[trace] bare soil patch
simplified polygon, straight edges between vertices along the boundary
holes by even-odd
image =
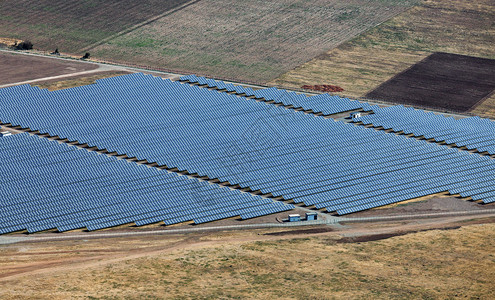
[[[387,101],[420,107],[425,107],[448,111],[465,112],[469,110],[492,93],[495,88],[495,60],[438,52],[429,56],[405,71],[388,80],[372,91],[366,94],[367,98]]]
[[[338,240],[337,243],[358,243],[374,241],[382,240],[391,238],[393,237],[400,236],[408,234],[408,232],[398,232],[394,233],[380,234],[369,235],[354,237],[345,237],[341,239]],[[460,227],[456,227],[455,229],[459,228]]]
[[[315,228],[307,229],[302,229],[286,231],[277,232],[267,233],[264,235],[278,236],[295,235],[299,235],[319,233],[323,233],[330,232],[334,231],[334,229],[325,227],[319,227]]]
[[[97,69],[98,65],[74,61],[75,62],[50,58],[37,56],[6,53],[0,53],[0,85],[26,81],[30,80],[59,75],[69,74]]]
[[[104,71],[89,75],[78,75],[72,76],[67,79],[62,80],[58,79],[54,79],[40,82],[31,85],[36,86],[41,88],[45,88],[51,91],[69,88],[87,85],[96,83],[96,80],[99,79],[108,78],[132,73],[127,71]]]
[[[334,93],[339,92],[343,92],[344,90],[344,89],[338,86],[332,85],[304,85],[300,88],[305,89],[313,90],[317,91]]]
[[[385,233],[365,235],[344,237],[336,241],[336,243],[360,243],[373,241],[377,241],[399,236],[403,236],[408,234],[428,231],[433,230],[452,230],[462,228],[459,224],[458,226],[452,226],[440,228],[426,229],[419,230],[403,231],[398,231],[390,233]],[[481,223],[482,224],[493,223],[493,220],[490,221]]]
[[[399,230],[389,233],[367,234],[352,236],[345,236],[339,239],[335,239],[335,243],[360,243],[372,241],[376,241],[409,234],[432,230],[448,230],[457,229],[461,228],[461,225],[457,225],[453,226],[450,226],[439,228],[417,229],[405,230]],[[325,233],[332,232],[339,232],[333,228],[319,226],[314,228],[275,232],[266,233],[263,235],[272,236],[287,236],[308,235]],[[463,225],[480,224],[485,224],[494,223],[495,219],[485,219],[481,220],[478,220],[478,222],[470,221]]]

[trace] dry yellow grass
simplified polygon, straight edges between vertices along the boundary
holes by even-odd
[[[439,193],[432,194],[425,196],[416,198],[387,205],[374,208],[372,209],[377,210],[386,209],[409,204],[419,202],[423,202],[433,198],[441,198],[450,197],[450,194],[447,192],[441,192]]]
[[[94,257],[92,261],[72,268],[70,264],[65,268],[58,269],[56,264],[51,272],[27,275],[0,282],[0,299],[34,298],[41,299],[161,299],[165,298],[182,299],[310,299],[388,299],[392,298],[409,299],[455,298],[494,299],[493,281],[495,277],[495,224],[471,225],[458,229],[445,231],[437,230],[410,234],[372,242],[352,243],[339,243],[337,234],[325,234],[317,236],[296,238],[279,238],[262,241],[243,241],[242,238],[257,236],[256,232],[226,233],[211,237],[192,237],[183,241],[192,245],[187,249],[174,247],[183,237],[165,237],[79,241],[37,244],[22,244],[0,248],[0,265],[4,271],[15,264],[26,263],[35,264],[50,254],[52,260],[69,261],[83,254]],[[105,251],[115,256],[105,262],[98,251]],[[150,249],[145,255],[133,256],[138,249]]]
[[[345,89],[344,95],[355,97],[361,97],[385,81],[414,64],[433,52],[437,51],[490,58],[495,58],[495,51],[493,44],[495,37],[495,29],[493,21],[495,17],[495,7],[491,0],[472,1],[454,0],[423,0],[419,5],[384,23],[370,30],[356,38],[285,74],[270,83],[286,87],[300,87],[305,84],[337,84]]]
[[[470,111],[472,113],[482,117],[486,117],[490,118],[495,119],[495,93],[494,93]]]
[[[0,37],[0,44],[3,44],[10,47],[13,46],[18,43],[23,42],[21,41],[23,40],[10,38]]]
[[[51,91],[70,88],[92,84],[94,84],[97,79],[109,78],[126,74],[129,74],[129,72],[123,71],[112,71],[108,72],[104,72],[93,75],[81,76],[76,77],[76,78],[60,80],[56,80],[37,84],[33,84],[33,86],[38,86],[38,87],[47,89]]]

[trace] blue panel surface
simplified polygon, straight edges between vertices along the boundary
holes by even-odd
[[[495,165],[493,159],[440,145],[320,117],[233,95],[180,82],[175,82],[141,74],[132,74],[97,81],[97,84],[52,92],[24,86],[4,89],[0,92],[0,120],[64,138],[162,165],[248,188],[343,214],[354,212],[444,191],[475,197],[484,201],[493,201],[491,191],[495,177]],[[453,125],[427,129],[421,134],[437,136],[442,135],[447,139],[483,140],[483,145],[489,146],[492,124],[485,121],[461,121],[470,124],[486,124],[479,130],[460,131]],[[184,216],[176,213],[165,219],[161,210],[157,213],[147,213],[140,223],[146,224],[158,219],[172,224]],[[255,97],[275,97],[281,90],[271,89],[254,91],[233,86],[245,94],[253,93]],[[307,97],[313,104],[324,103],[326,95]],[[199,212],[194,217],[200,222],[208,220],[209,216]],[[412,116],[401,124],[415,127],[416,121]],[[187,81],[212,82],[205,78],[188,77]],[[222,206],[215,207],[219,215],[230,215]],[[242,211],[245,218],[256,215],[255,211]],[[154,185],[154,179],[149,179],[148,185]],[[9,153],[18,158],[22,153]],[[62,224],[70,229],[71,223]],[[109,179],[108,185],[116,184]],[[311,110],[317,106],[306,106]],[[374,117],[364,116],[362,120]]]
[[[207,217],[211,221],[241,215],[255,210],[264,215],[273,213],[277,208],[281,211],[290,210],[293,206],[205,182],[161,170],[140,165],[53,141],[23,133],[0,138],[0,170],[2,174],[0,190],[0,234],[27,229],[30,233],[56,228],[60,231],[86,227],[90,231],[134,222],[141,225],[163,221],[167,224],[172,224],[168,221],[181,216],[181,222],[190,221]]]

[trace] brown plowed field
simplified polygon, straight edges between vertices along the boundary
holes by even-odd
[[[99,65],[85,63],[74,61],[61,60],[36,56],[25,55],[5,53],[0,53],[0,85],[32,80],[46,77],[69,74],[97,69]]]
[[[493,92],[495,88],[495,60],[445,53],[434,53],[405,71],[395,76],[367,94],[366,98],[383,100],[420,107],[434,108],[445,111],[466,112]]]

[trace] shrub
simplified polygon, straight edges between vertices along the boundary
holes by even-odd
[[[29,50],[33,49],[33,44],[29,41],[24,41],[18,44],[15,44],[14,46],[16,50]]]

